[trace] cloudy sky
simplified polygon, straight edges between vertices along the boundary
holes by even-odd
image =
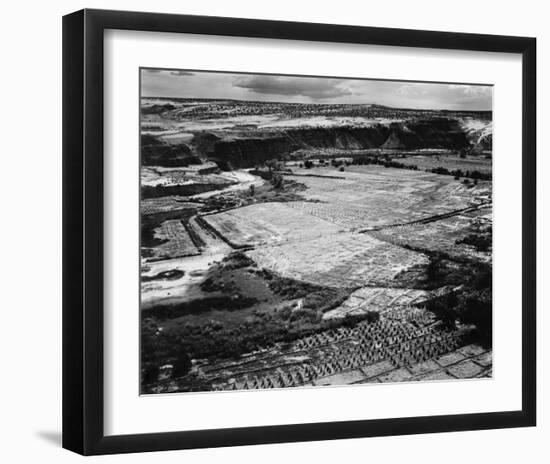
[[[240,74],[170,70],[142,69],[142,96],[155,97],[221,98],[244,100],[308,103],[372,103],[396,107],[433,109],[480,110],[490,110],[492,106],[492,87],[475,85],[418,83],[391,81],[299,77],[256,74]]]

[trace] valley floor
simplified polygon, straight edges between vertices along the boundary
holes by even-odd
[[[491,226],[491,182],[480,181],[469,185],[446,175],[373,165],[305,168],[294,165],[283,174],[284,185],[275,190],[269,183],[244,171],[232,174],[234,184],[204,194],[145,199],[142,207],[153,234],[148,253],[142,259],[142,341],[155,352],[142,356],[143,393],[262,388],[380,382],[491,377],[491,349],[477,337],[476,325],[460,320],[450,325],[430,306],[431,302],[468,293],[467,276],[479,272],[479,266],[491,266],[491,249],[472,245],[466,237],[483,235]]]

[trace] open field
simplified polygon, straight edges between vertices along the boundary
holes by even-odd
[[[272,245],[284,242],[308,241],[326,235],[333,235],[343,230],[331,223],[290,207],[291,203],[262,203],[248,206],[213,215],[203,216],[203,219],[231,244],[236,248],[266,244]]]
[[[170,196],[166,196],[154,198],[143,199],[141,202],[141,214],[146,215],[162,213],[167,213],[175,211],[191,209],[200,207],[200,204],[189,200],[189,198],[185,196],[172,195]]]
[[[404,226],[385,228],[369,233],[374,237],[401,246],[406,246],[416,249],[438,251],[459,258],[469,258],[487,262],[491,260],[491,248],[480,250],[473,246],[459,242],[467,235],[471,233],[478,233],[480,228],[487,228],[492,224],[491,207],[486,207],[476,211],[457,215],[452,217],[431,222],[427,224],[412,224]]]
[[[430,173],[389,168],[370,166],[349,166],[342,172],[332,168],[294,169],[293,174],[300,175],[299,180],[308,187],[303,195],[305,199],[316,201],[291,203],[288,205],[351,230],[366,229],[410,222],[471,207],[479,204],[491,202],[491,183],[480,184],[474,187],[468,187],[450,177]],[[320,177],[312,177],[313,172]]]
[[[157,258],[169,259],[179,257],[197,255],[199,251],[193,242],[181,220],[168,220],[163,222],[159,228],[155,230],[154,236],[156,239],[165,242],[154,248],[155,252],[154,257]]]
[[[342,233],[337,235],[326,236],[301,242],[292,242],[280,245],[259,247],[245,253],[261,266],[274,271],[284,276],[312,283],[318,282],[331,287],[355,287],[365,285],[388,285],[402,270],[428,263],[427,256],[381,241],[366,234]]]
[[[363,287],[351,294],[347,300],[338,307],[330,311],[326,312],[323,316],[324,319],[339,318],[349,315],[360,314],[367,311],[374,311],[380,314],[398,309],[403,309],[410,314],[419,313],[423,315],[427,314],[415,311],[414,306],[424,303],[432,297],[433,293],[425,290],[406,288],[378,287]]]

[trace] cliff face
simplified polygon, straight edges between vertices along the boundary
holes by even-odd
[[[399,137],[403,137],[403,141],[406,149],[437,148],[458,149],[467,147],[469,143],[467,137],[462,128],[457,120],[447,119],[426,119],[403,125],[398,125],[395,130]]]
[[[193,155],[189,147],[184,144],[170,145],[153,136],[147,135],[141,135],[141,149],[142,165],[147,166],[154,166],[177,167],[200,163],[200,159]]]
[[[468,117],[460,119],[461,128],[465,133],[470,143],[470,147],[475,151],[479,152],[492,150],[492,142],[493,126],[491,118],[487,119]]]
[[[488,133],[479,137],[474,143],[474,147],[478,149],[479,150],[492,150],[492,133]]]
[[[435,119],[404,123],[380,124],[369,127],[347,127],[300,129],[287,129],[257,137],[251,132],[249,138],[241,135],[237,138],[215,141],[206,155],[225,168],[247,168],[281,156],[303,148],[366,149],[370,148],[393,149],[417,149],[428,148],[459,149],[469,147],[469,141],[457,121],[446,119]]]
[[[427,118],[423,119],[362,127],[343,126],[310,128],[283,128],[279,130],[261,130],[254,128],[235,131],[197,131],[189,144],[170,145],[152,136],[142,136],[142,161],[144,165],[171,166],[184,166],[206,160],[214,161],[223,169],[250,168],[271,159],[276,159],[300,149],[331,148],[343,150],[353,150],[379,148],[384,149],[409,150],[433,148],[457,150],[474,147],[472,132],[457,120],[449,118]]]
[[[223,184],[210,182],[198,182],[196,183],[190,183],[181,185],[163,186],[142,186],[141,191],[142,199],[154,198],[172,195],[181,195],[186,196],[200,194],[202,193],[220,189],[232,184],[229,182]]]

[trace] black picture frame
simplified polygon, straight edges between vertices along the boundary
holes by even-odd
[[[536,167],[536,39],[532,38],[321,24],[85,9],[63,17],[63,448],[87,455],[336,439],[534,426],[536,422]],[[521,55],[523,72],[522,185],[522,273],[522,406],[520,410],[483,413],[285,425],[130,435],[105,436],[103,428],[104,410],[103,383],[103,201],[103,36],[106,29],[183,33],[344,43],[512,53]]]

